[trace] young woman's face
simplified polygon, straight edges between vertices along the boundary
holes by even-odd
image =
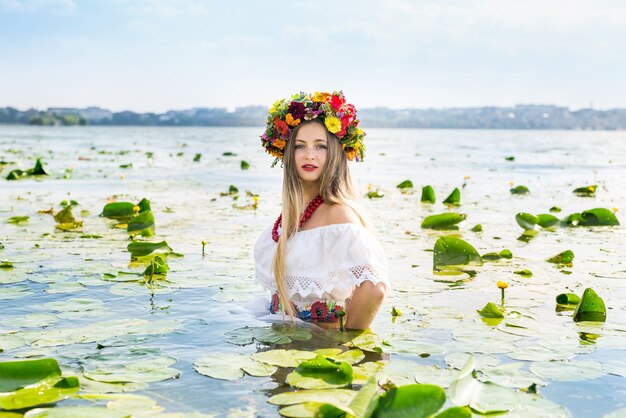
[[[301,180],[314,182],[319,180],[326,161],[328,149],[326,129],[321,124],[315,123],[310,123],[303,126],[298,130],[294,145],[295,151],[294,159],[296,164],[297,173]]]

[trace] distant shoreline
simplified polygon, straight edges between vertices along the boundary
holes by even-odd
[[[489,107],[434,109],[392,109],[381,107],[360,109],[358,115],[364,128],[448,129],[488,129],[521,130],[531,129],[554,130],[626,130],[626,109],[613,109],[605,110],[583,109],[572,111],[565,107],[550,105],[517,105],[512,107]],[[73,126],[117,126],[194,127],[264,127],[268,109],[263,106],[248,106],[229,111],[224,108],[196,108],[185,110],[173,110],[162,113],[113,112],[99,107],[77,108],[49,108],[45,110],[30,109],[23,111],[10,107],[0,108],[0,125]]]

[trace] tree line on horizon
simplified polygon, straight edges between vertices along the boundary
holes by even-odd
[[[626,109],[597,110],[588,108],[572,111],[568,108],[551,105],[517,105],[513,107],[487,107],[431,109],[391,109],[382,107],[361,109],[358,114],[364,127],[383,128],[479,129],[567,129],[590,130],[626,130]],[[162,113],[139,113],[130,111],[114,112],[97,107],[79,108],[49,108],[45,110],[30,109],[23,111],[10,107],[0,108],[0,124],[11,124],[53,126],[79,126],[212,126],[255,127],[264,125],[267,115],[267,108],[263,106],[248,106],[229,111],[225,108],[196,108],[178,111],[172,110]]]

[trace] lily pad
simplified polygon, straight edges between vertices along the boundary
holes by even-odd
[[[313,402],[328,403],[337,406],[339,405],[348,406],[357,394],[356,391],[345,389],[326,389],[324,390],[305,390],[281,393],[270,397],[268,400],[269,403],[277,405],[290,405],[308,402]]]
[[[572,265],[573,260],[575,256],[573,252],[571,250],[567,250],[547,259],[548,262],[557,264],[566,265]]]
[[[481,317],[486,318],[504,318],[504,315],[502,311],[492,302],[488,302],[482,309],[477,311],[480,315]]]
[[[524,185],[520,185],[510,189],[510,193],[513,194],[517,195],[528,194],[530,193],[529,189],[525,186]]]
[[[75,229],[83,226],[83,220],[77,220],[72,213],[72,206],[68,205],[54,216],[54,220],[57,222],[56,229],[67,230]]]
[[[130,220],[127,225],[127,231],[131,236],[140,235],[143,237],[150,237],[154,235],[155,225],[155,220],[152,211],[148,210],[148,211],[141,212]]]
[[[438,411],[445,404],[446,396],[444,390],[439,386],[424,384],[412,384],[392,388],[380,396],[377,407],[372,416],[373,418],[382,417],[401,417],[424,418],[430,417]]]
[[[550,214],[540,214],[536,216],[538,221],[537,224],[539,225],[543,228],[548,228],[558,224],[560,222],[558,218],[557,217]]]
[[[587,210],[580,213],[580,217],[579,226],[616,226],[620,224],[615,215],[611,210],[604,208],[595,208],[593,209]]]
[[[435,193],[433,188],[429,185],[422,187],[421,203],[422,202],[435,203],[436,199],[435,198]]]
[[[591,380],[597,378],[606,374],[601,364],[595,361],[552,361],[550,362],[535,362],[530,365],[530,370],[538,376],[553,380],[564,381],[578,381]]]
[[[287,376],[287,383],[295,387],[306,389],[327,389],[344,387],[352,382],[353,370],[349,363],[328,359],[318,354],[314,359],[302,362],[294,371]]]
[[[451,266],[474,265],[482,265],[483,261],[480,255],[473,246],[461,239],[453,236],[445,236],[439,238],[436,242],[434,248],[433,260],[434,264],[434,269]]]
[[[39,408],[28,411],[24,416],[24,418],[83,418],[87,417],[92,418],[127,418],[130,416],[128,412],[120,411],[115,411],[105,407],[67,406],[64,407],[46,408]]]
[[[532,271],[531,271],[527,269],[522,269],[524,270],[520,270],[514,271],[514,274],[520,275],[524,277],[532,277],[533,275]]]
[[[460,204],[461,194],[459,189],[455,188],[451,193],[443,202],[444,204],[448,205],[459,206]]]
[[[242,160],[240,164],[241,171],[242,170],[248,170],[250,168],[250,164],[247,161],[243,160]]]
[[[519,226],[526,230],[533,230],[539,222],[539,218],[537,216],[527,213],[521,212],[515,215],[515,219]]]
[[[590,186],[579,187],[573,190],[572,192],[577,195],[583,197],[594,197],[598,186],[596,185],[588,185]]]
[[[403,181],[396,186],[399,189],[411,189],[413,188],[413,184],[411,180],[407,180]]]
[[[429,216],[424,219],[421,225],[422,228],[439,229],[450,229],[460,222],[466,219],[467,215],[466,214],[462,214],[447,212],[449,213],[445,213],[434,215]]]
[[[556,302],[559,304],[564,305],[573,305],[577,306],[580,302],[580,297],[577,295],[573,293],[561,293],[563,294],[559,294],[556,298]]]
[[[157,242],[138,241],[134,241],[128,244],[127,248],[133,258],[169,254],[173,252],[173,250],[165,241]]]
[[[31,360],[7,361],[0,362],[0,409],[11,410],[20,409],[58,401],[79,391],[79,383],[77,377],[62,377],[62,373],[56,360],[51,358]]]
[[[134,210],[135,204],[130,202],[113,202],[105,205],[100,216],[105,217],[111,219],[121,220],[122,219],[129,219],[135,214]]]
[[[485,260],[495,261],[503,258],[506,259],[511,259],[513,256],[511,251],[507,249],[503,249],[498,253],[492,252],[482,255],[482,259]]]
[[[6,222],[9,223],[19,225],[17,224],[22,224],[27,223],[30,217],[28,216],[14,216],[7,219]]]
[[[377,335],[372,333],[366,332],[357,336],[348,342],[343,345],[354,347],[357,347],[363,350],[372,352],[383,353],[383,347],[384,341]]]
[[[304,328],[285,324],[281,324],[268,327],[261,327],[255,328],[247,326],[230,331],[224,334],[224,340],[229,343],[237,345],[246,345],[250,344],[255,340],[267,344],[287,344],[292,342],[293,340],[302,341],[308,340],[312,338],[311,332]]]
[[[236,380],[244,376],[244,372],[252,376],[269,376],[275,373],[278,369],[276,366],[255,360],[248,355],[237,353],[218,353],[220,352],[198,358],[194,362],[194,369],[201,374],[218,379],[227,380]]]
[[[17,180],[26,177],[30,176],[43,175],[48,175],[45,169],[44,165],[40,159],[37,159],[33,168],[29,169],[25,171],[19,169],[13,170],[7,175],[6,180]]]
[[[590,288],[586,288],[580,301],[573,315],[574,322],[586,321],[601,322],[606,322],[606,308],[603,299],[599,296],[598,296],[594,290]]]
[[[300,350],[293,350],[275,349],[277,350],[272,350],[255,353],[252,355],[252,359],[267,364],[282,367],[297,367],[301,362],[315,358],[317,354],[313,352]]]

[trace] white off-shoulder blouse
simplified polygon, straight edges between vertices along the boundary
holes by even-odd
[[[350,298],[355,288],[367,280],[375,284],[383,282],[389,287],[385,254],[377,239],[363,226],[353,223],[341,223],[296,232],[287,242],[286,262],[286,283],[289,297],[298,307],[320,301],[332,302],[341,305]],[[277,291],[273,269],[273,260],[277,245],[271,235],[271,228],[267,228],[258,238],[254,251],[256,283],[273,293]]]

